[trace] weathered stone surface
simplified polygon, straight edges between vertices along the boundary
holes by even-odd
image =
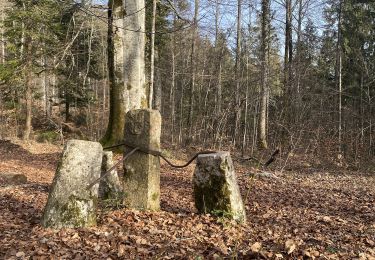
[[[119,200],[122,195],[122,190],[123,188],[119,178],[117,170],[115,168],[100,181],[99,188],[99,198],[103,200]],[[102,166],[101,176],[103,175],[114,166],[113,159],[113,153],[110,151],[104,151],[103,153]]]
[[[194,196],[196,207],[200,213],[210,213],[222,215],[236,220],[239,222],[246,222],[246,214],[240,193],[236,178],[232,160],[230,156],[229,152],[219,152],[212,154],[199,155],[197,159],[197,163],[193,178]]]
[[[87,190],[87,186],[100,177],[103,149],[101,143],[77,140],[70,140],[66,144],[55,175],[50,191],[42,219],[42,225],[45,227],[59,228],[66,227],[72,228],[77,227],[84,227],[96,225],[96,207],[98,195],[98,184],[94,185],[91,189]]]
[[[141,152],[136,152],[127,159],[124,163],[124,191],[125,195],[124,204],[131,208],[149,210],[160,210],[160,161],[158,157]],[[129,111],[126,116],[125,123],[125,141],[133,146],[147,149],[160,150],[161,116],[157,110],[143,109]],[[132,148],[126,148],[125,153],[131,152]]]

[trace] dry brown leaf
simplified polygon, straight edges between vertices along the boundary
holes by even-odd
[[[255,242],[250,248],[252,252],[256,252],[257,253],[261,250],[262,246],[263,245],[259,242]]]
[[[296,244],[293,240],[289,239],[285,242],[285,249],[286,249],[288,254],[291,254],[296,248]]]

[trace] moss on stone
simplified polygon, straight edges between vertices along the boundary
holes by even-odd
[[[62,224],[66,226],[79,227],[83,227],[92,226],[96,225],[96,214],[93,210],[93,208],[96,208],[95,205],[97,203],[96,198],[86,199],[79,198],[74,196],[70,196],[68,202],[61,207],[61,220]]]
[[[210,182],[206,185],[196,186],[194,190],[195,203],[197,208],[199,212],[204,213],[212,213],[213,210],[217,210],[219,209],[223,211],[230,211],[230,200],[229,202],[230,192],[228,186],[224,177],[222,176],[210,175]]]

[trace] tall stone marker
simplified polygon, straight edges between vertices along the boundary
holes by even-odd
[[[240,193],[236,178],[232,160],[230,156],[229,152],[218,152],[218,153],[198,155],[197,163],[193,178],[194,198],[196,207],[200,213],[209,213],[218,214],[235,220],[239,222],[246,222],[246,213]]]
[[[94,185],[91,189],[87,190],[87,187],[93,182],[100,177],[103,149],[100,143],[78,140],[70,140],[66,144],[55,175],[50,191],[42,219],[42,224],[44,227],[61,228],[66,227],[70,228],[81,227],[86,227],[96,225],[96,204],[98,196],[98,184]]]
[[[143,210],[160,210],[160,161],[159,157],[139,151],[137,151],[124,162],[124,204],[131,208]],[[160,150],[161,116],[157,110],[146,109],[130,110],[126,115],[125,122],[125,142],[135,147],[152,150]],[[125,153],[130,152],[133,148],[126,147]]]

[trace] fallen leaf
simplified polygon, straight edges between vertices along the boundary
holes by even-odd
[[[16,253],[16,257],[20,258],[25,256],[25,253],[21,251]]]
[[[282,260],[283,256],[282,254],[281,254],[275,254],[276,258],[281,258]]]
[[[288,254],[290,254],[296,249],[296,245],[294,241],[290,239],[286,241],[285,244],[285,249],[286,249]]]
[[[250,248],[252,252],[259,252],[262,246],[263,245],[259,242],[255,242]]]

